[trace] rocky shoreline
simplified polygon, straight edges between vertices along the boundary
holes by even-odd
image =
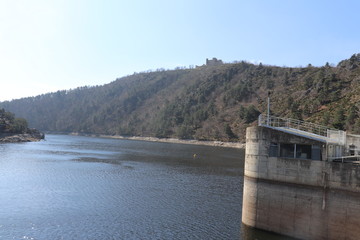
[[[235,142],[231,142],[213,141],[209,141],[189,140],[184,140],[172,138],[166,138],[146,137],[123,137],[115,136],[111,138],[121,138],[131,140],[149,141],[154,142],[176,143],[185,144],[199,145],[212,146],[222,147],[237,148],[245,148],[245,143]]]
[[[90,134],[70,133],[69,135],[81,136],[98,137],[106,138],[119,139],[131,140],[146,141],[154,142],[173,143],[186,144],[199,145],[212,146],[221,147],[236,148],[245,149],[245,143],[237,142],[231,142],[213,141],[209,141],[189,140],[185,140],[173,138],[163,138],[149,137],[131,136],[131,137],[115,135],[106,135]]]
[[[31,129],[28,133],[16,134],[0,134],[0,143],[13,143],[30,142],[34,142],[42,140],[45,138],[45,135],[37,130],[33,129]]]

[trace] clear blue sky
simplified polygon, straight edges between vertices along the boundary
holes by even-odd
[[[125,75],[157,68],[173,69],[178,66],[200,65],[204,63],[206,58],[216,57],[228,62],[244,60],[282,66],[305,66],[310,63],[316,66],[322,66],[327,62],[335,64],[360,51],[359,11],[360,1],[354,0],[223,0],[126,0],[0,0],[0,101],[29,96],[87,85],[102,85]]]

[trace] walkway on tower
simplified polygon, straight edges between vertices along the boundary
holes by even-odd
[[[284,118],[272,116],[271,115],[261,114],[258,119],[258,125],[261,126],[270,128],[274,129],[295,135],[319,141],[329,144],[333,144],[345,146],[346,142],[346,132],[341,130],[331,128],[317,124],[289,118]]]

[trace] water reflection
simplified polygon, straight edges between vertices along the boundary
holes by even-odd
[[[241,216],[242,166],[239,162],[239,155],[243,154],[242,150],[233,149],[226,151],[222,148],[106,139],[50,135],[45,142],[11,145],[0,145],[1,156],[0,163],[0,205],[0,238],[7,239],[186,239],[239,239]],[[194,151],[199,155],[198,159],[193,158]]]
[[[270,232],[257,229],[242,224],[241,227],[241,239],[246,240],[298,240],[298,239],[285,236]]]
[[[46,141],[35,143],[13,144],[0,144],[0,239],[259,239],[288,239],[271,234],[241,226],[244,150],[226,148],[178,144],[146,142],[96,138],[53,135],[48,135]]]

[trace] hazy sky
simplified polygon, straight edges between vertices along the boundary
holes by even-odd
[[[228,62],[244,60],[282,66],[305,66],[310,63],[316,66],[322,66],[327,62],[335,64],[360,51],[359,11],[360,1],[354,0],[218,0],[46,0],[0,0],[0,101],[29,96],[87,85],[100,85],[111,82],[117,78],[137,72],[160,68],[172,69],[178,66],[200,65],[204,63],[206,58],[216,57]]]

